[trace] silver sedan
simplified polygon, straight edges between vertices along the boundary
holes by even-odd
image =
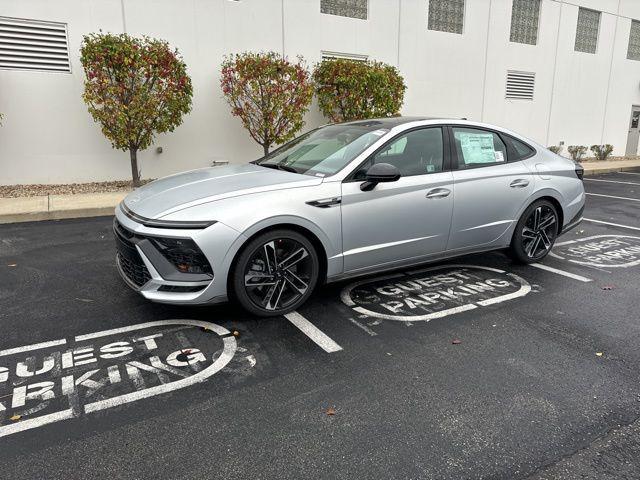
[[[479,252],[508,248],[515,260],[526,263],[538,262],[548,254],[558,236],[580,223],[585,204],[582,167],[507,129],[463,120],[397,117],[323,126],[299,137],[252,163],[200,169],[160,179],[133,191],[117,208],[114,222],[118,269],[127,284],[151,301],[178,304],[211,304],[232,298],[252,313],[264,316],[279,315],[300,307],[319,284]]]

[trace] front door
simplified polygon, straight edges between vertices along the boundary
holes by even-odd
[[[640,106],[632,106],[632,112],[629,127],[627,144],[626,149],[626,156],[636,156],[638,151],[638,147],[640,136]]]
[[[452,173],[445,170],[443,132],[439,126],[414,130],[396,137],[369,159],[359,170],[351,181],[342,184],[342,219],[344,264],[345,272],[352,272],[387,265],[406,260],[419,258],[443,251],[446,247],[453,207],[453,192]],[[394,182],[380,183],[370,191],[360,190],[365,170],[375,163],[388,163],[394,165],[400,170],[401,178]]]

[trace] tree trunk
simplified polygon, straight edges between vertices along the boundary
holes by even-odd
[[[136,188],[140,186],[140,172],[138,168],[137,157],[137,148],[130,147],[129,151],[130,153],[131,169],[132,175],[133,187]]]
[[[269,153],[269,144],[266,144],[266,143],[262,145],[263,147],[264,152],[264,156],[267,156]]]

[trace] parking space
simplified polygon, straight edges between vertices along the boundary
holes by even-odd
[[[0,235],[0,458],[6,478],[299,478],[303,476],[341,478],[536,478],[560,460],[583,451],[640,416],[639,290],[640,286],[640,173],[590,176],[585,183],[589,196],[585,217],[591,219],[560,238],[552,255],[536,266],[517,265],[501,252],[467,256],[453,261],[325,286],[302,309],[284,318],[255,320],[230,304],[200,309],[150,304],[126,288],[118,278],[114,265],[110,218],[1,226]],[[619,457],[590,467],[599,479],[625,461],[624,450]]]

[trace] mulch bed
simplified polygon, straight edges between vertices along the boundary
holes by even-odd
[[[132,190],[132,181],[115,181],[84,183],[62,184],[50,184],[10,185],[0,185],[0,198],[30,197],[37,196],[78,194],[89,193],[102,193],[124,191],[128,191]],[[141,180],[144,185],[152,180]]]

